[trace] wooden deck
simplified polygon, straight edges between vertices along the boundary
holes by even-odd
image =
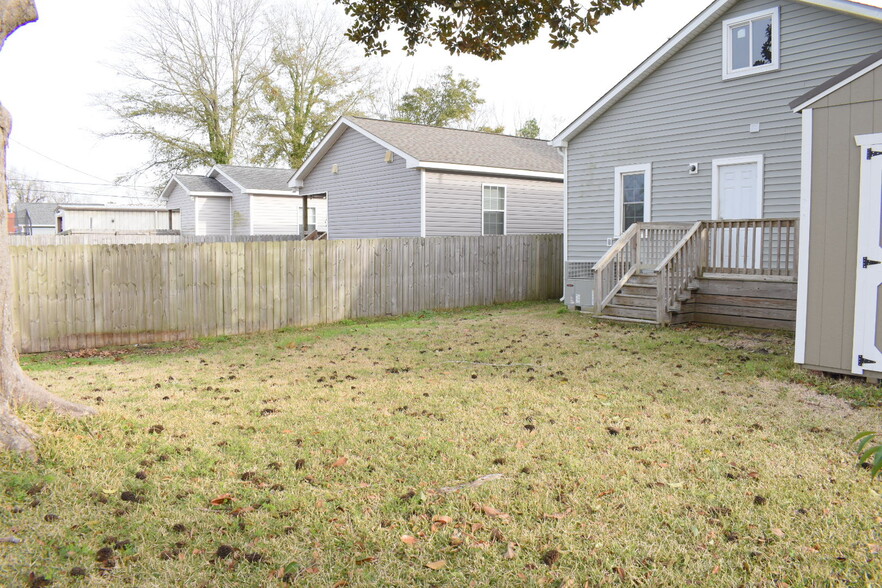
[[[791,330],[795,330],[797,248],[797,221],[793,219],[759,219],[739,221],[702,221],[689,225],[643,223],[633,224],[595,267],[595,313],[606,319],[659,324],[678,324],[688,322]]]

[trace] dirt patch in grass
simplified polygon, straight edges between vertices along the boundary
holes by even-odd
[[[856,463],[848,442],[856,431],[882,423],[871,389],[856,388],[863,401],[833,397],[837,383],[792,367],[792,339],[786,334],[693,327],[670,329],[600,323],[579,314],[559,314],[555,303],[422,314],[393,320],[357,322],[144,350],[127,348],[121,359],[29,356],[24,363],[43,384],[76,400],[100,403],[101,415],[83,422],[25,410],[25,419],[42,434],[37,463],[0,455],[0,535],[21,541],[0,544],[0,583],[163,586],[176,585],[539,585],[756,585],[871,584],[881,582],[882,491]]]

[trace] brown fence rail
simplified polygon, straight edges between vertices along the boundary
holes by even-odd
[[[11,248],[14,276],[13,311],[16,318],[16,342],[22,353],[77,349],[267,331],[289,326],[305,326],[361,317],[392,316],[427,310],[555,298],[562,294],[562,235],[516,235],[495,237],[457,237],[316,241],[277,241],[113,245],[15,246]]]

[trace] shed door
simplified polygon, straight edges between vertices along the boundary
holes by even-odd
[[[231,200],[228,198],[210,197],[197,197],[195,202],[196,206],[196,235],[227,235],[231,234],[230,226],[231,208]]]
[[[882,144],[871,146],[862,146],[861,192],[859,212],[856,293],[854,323],[855,329],[852,372],[863,375],[864,371],[882,371],[882,331],[880,305],[882,300],[882,237],[882,154],[872,155],[882,150]]]

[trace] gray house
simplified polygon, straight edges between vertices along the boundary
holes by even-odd
[[[224,165],[215,165],[204,176],[176,174],[170,179],[162,194],[168,209],[180,211],[180,231],[185,235],[303,235],[303,213],[304,199],[298,196],[287,184],[295,170]],[[314,231],[325,232],[327,228],[327,206],[322,198],[310,198],[307,202],[307,233]]]
[[[794,329],[795,322],[797,231],[800,201],[802,122],[788,105],[790,101],[882,47],[882,9],[844,0],[716,0],[652,55],[555,137],[550,144],[564,149],[567,163],[565,248],[567,304],[573,308],[589,308],[611,317],[666,323],[690,320]]]
[[[54,202],[26,203],[19,203],[15,205],[16,234],[27,235],[36,235],[57,234],[56,225],[55,212],[59,204]]]
[[[882,50],[792,101],[791,107],[802,115],[804,137],[800,248],[800,273],[795,353],[796,362],[810,369],[860,375],[877,380],[882,379],[882,262],[882,236],[880,232],[882,181]]]
[[[558,151],[540,140],[355,117],[340,118],[288,183],[302,195],[327,197],[329,238],[411,237],[543,233],[561,233],[563,226],[563,161]]]

